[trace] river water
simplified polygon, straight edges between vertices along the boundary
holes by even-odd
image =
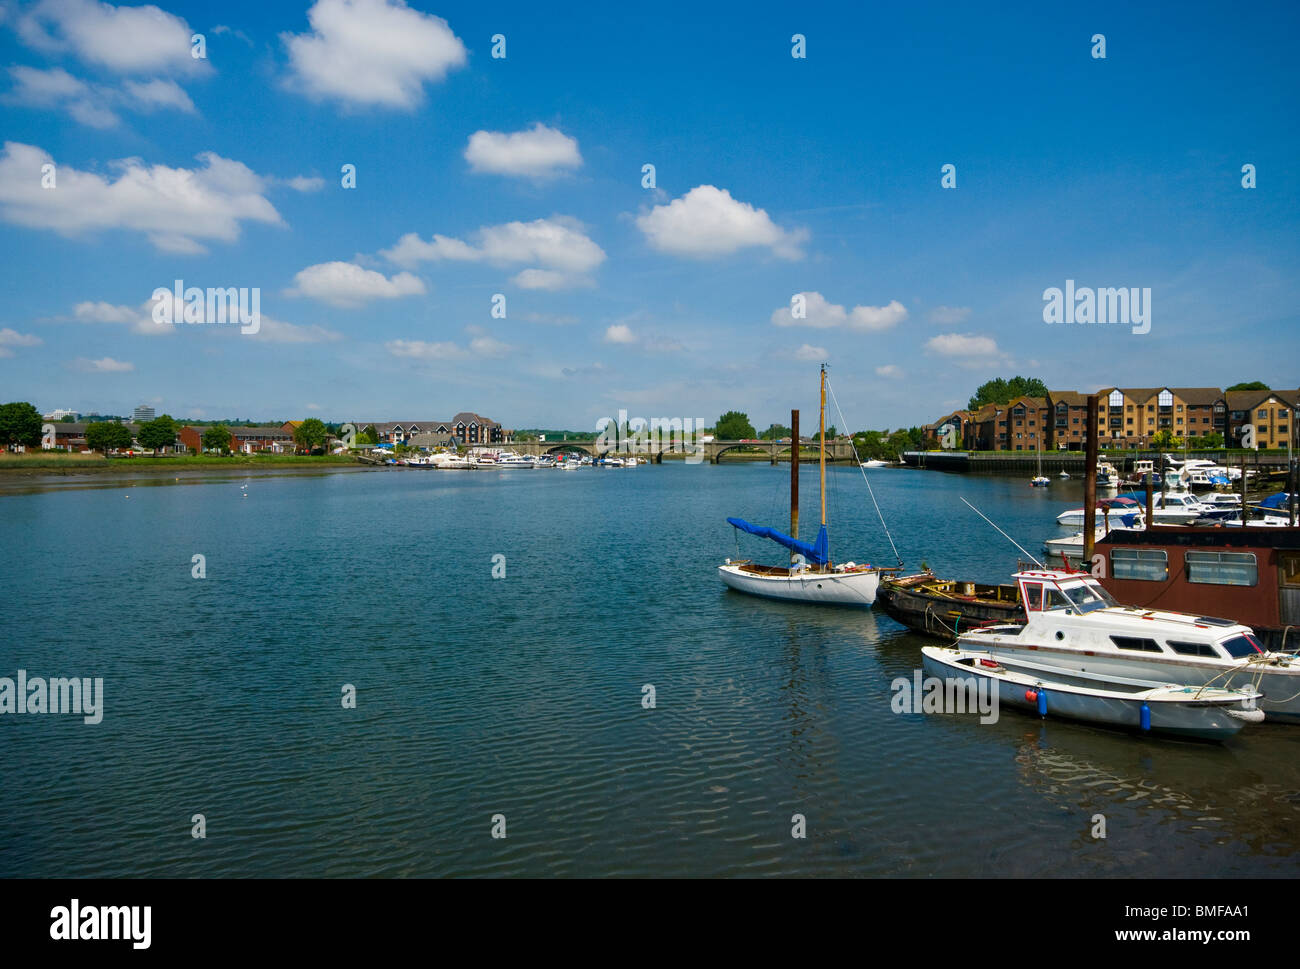
[[[103,722],[65,715],[0,715],[0,876],[1050,876],[1295,876],[1300,839],[1300,727],[1252,726],[1225,746],[1179,743],[1004,712],[994,725],[956,715],[894,714],[890,682],[919,668],[921,640],[880,613],[777,604],[725,590],[714,570],[738,545],[727,515],[785,527],[789,471],[762,463],[551,472],[368,471],[356,473],[23,480],[0,493],[0,675],[103,677]],[[1082,503],[1080,483],[1030,489],[1027,480],[884,468],[866,472],[900,552],[912,570],[924,560],[941,575],[1004,582],[1022,555],[958,500],[963,495],[1038,557],[1059,511]],[[859,470],[829,470],[832,553],[837,560],[894,563]],[[801,478],[803,535],[818,518],[816,470]],[[780,548],[742,535],[741,553],[778,562]],[[806,838],[792,838],[793,816],[803,815]],[[207,837],[191,836],[199,814]]]

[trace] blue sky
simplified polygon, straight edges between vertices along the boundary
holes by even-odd
[[[982,380],[1022,372],[1054,388],[1227,385],[1243,379],[1296,388],[1298,253],[1296,6],[1098,4],[1083,13],[1038,4],[842,6],[723,4],[590,5],[560,16],[535,4],[408,4],[371,0],[128,7],[83,0],[47,0],[3,6],[0,186],[6,300],[0,322],[0,399],[120,414],[143,402],[181,418],[429,419],[471,409],[514,427],[592,427],[602,414],[713,418],[735,407],[761,426],[816,407],[816,365],[826,359],[845,415],[856,428],[921,424],[963,404]],[[160,326],[151,320],[150,295],[180,278],[187,286],[259,288],[262,327],[256,335],[223,324]],[[1151,289],[1151,332],[1120,325],[1044,324],[1043,292],[1072,278],[1079,286]],[[190,34],[203,33],[207,58],[191,57]],[[791,318],[791,296],[803,293],[808,315]],[[41,187],[41,164],[55,164],[55,187]],[[356,166],[356,188],[341,187],[342,165]],[[791,57],[793,34],[806,36],[806,58]],[[956,188],[941,187],[943,165],[956,165]],[[1257,188],[1242,188],[1244,164],[1255,165]],[[656,188],[643,188],[642,165],[655,165]],[[492,317],[493,294],[505,295],[505,319]],[[493,34],[505,35],[505,58],[492,58]],[[1105,35],[1106,58],[1092,57],[1096,33]]]

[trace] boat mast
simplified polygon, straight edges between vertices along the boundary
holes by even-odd
[[[790,492],[791,498],[790,521],[790,533],[793,538],[798,538],[798,523],[799,513],[798,508],[799,460],[799,411],[796,409],[791,411],[791,432],[792,446]]]
[[[821,371],[820,413],[819,420],[820,462],[820,488],[821,510],[821,523],[823,527],[827,524],[826,513],[825,480],[825,417],[826,385],[825,364],[822,364]]]

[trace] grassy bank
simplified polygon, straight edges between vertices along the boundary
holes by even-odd
[[[191,455],[116,457],[106,458],[102,455],[46,451],[32,451],[22,454],[0,453],[0,472],[87,473],[137,472],[143,470],[192,470],[231,469],[243,471],[264,468],[286,469],[299,468],[304,469],[358,465],[357,459],[347,455],[308,456],[304,455]]]

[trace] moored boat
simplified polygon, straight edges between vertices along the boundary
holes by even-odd
[[[922,667],[927,675],[947,681],[965,682],[997,692],[998,705],[1027,710],[1044,717],[1058,717],[1145,733],[1149,732],[1186,739],[1221,741],[1231,738],[1248,723],[1263,721],[1264,715],[1258,710],[1259,692],[1250,688],[1228,689],[1209,686],[1193,687],[1118,675],[1106,676],[1081,672],[1067,672],[1017,657],[995,656],[985,651],[928,646],[922,648]]]
[[[799,472],[798,447],[792,448],[790,488],[791,492],[790,535],[767,526],[754,525],[740,518],[730,517],[726,520],[738,531],[770,539],[792,552],[788,566],[759,565],[746,559],[727,559],[718,567],[719,579],[731,589],[760,597],[796,602],[870,607],[874,602],[882,574],[896,572],[897,568],[880,568],[848,562],[837,565],[831,560],[826,512],[825,439],[826,370],[823,364],[821,375],[819,468],[820,474],[821,524],[816,539],[811,543],[798,540],[798,476]],[[792,412],[792,439],[798,441],[798,410]]]
[[[1266,651],[1249,625],[1205,615],[1121,605],[1091,574],[1047,569],[1015,573],[1026,615],[1024,623],[986,626],[972,629],[959,636],[958,648],[989,652],[995,657],[1030,661],[1072,673],[1151,680],[1188,686],[1249,687],[1264,694],[1258,705],[1268,718],[1300,722],[1300,660],[1294,654]],[[1139,541],[1144,533],[1119,533]],[[1106,540],[1115,541],[1115,531]]]
[[[876,600],[891,618],[916,632],[942,638],[951,638],[970,627],[993,622],[1007,623],[1023,621],[1024,612],[1019,599],[1019,589],[1016,584],[990,585],[971,582],[940,579],[931,572],[907,576],[888,576],[881,580]]]

